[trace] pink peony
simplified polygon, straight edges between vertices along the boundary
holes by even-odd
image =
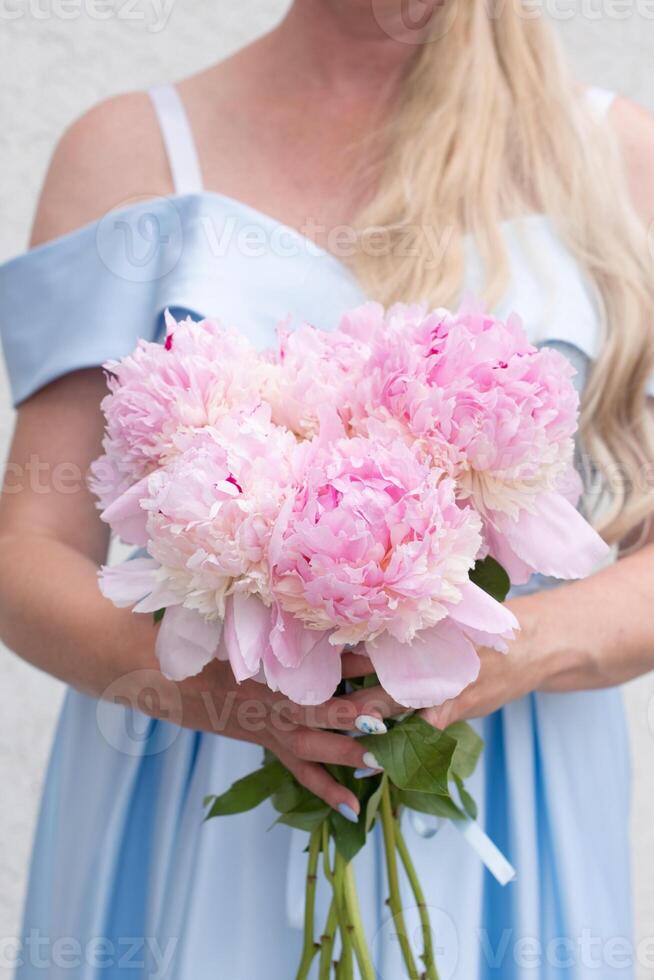
[[[261,402],[260,388],[265,367],[257,352],[242,334],[210,320],[196,322],[190,319],[178,323],[168,314],[166,344],[140,341],[135,351],[121,360],[107,363],[109,393],[101,404],[106,417],[106,430],[103,442],[104,455],[92,465],[90,484],[104,509],[127,488],[177,453],[175,437],[213,425],[225,414],[235,408],[250,410]]]
[[[272,407],[274,421],[289,428],[302,438],[311,438],[319,432],[319,416],[326,406],[339,407],[356,384],[370,352],[363,338],[348,335],[342,330],[330,333],[305,324],[293,331],[282,325],[278,328],[278,348],[270,358],[272,368],[264,383],[264,396]]]
[[[292,509],[287,505],[281,516],[270,550],[273,594],[282,607],[313,629],[335,628],[333,641],[352,644],[377,637],[384,630],[401,643],[412,641],[417,632],[434,624],[446,615],[445,602],[456,602],[481,546],[479,517],[470,509],[456,506],[453,481],[431,468],[399,440],[386,445],[371,438],[341,438],[331,442],[324,438],[306,449],[304,469]]]
[[[365,376],[352,401],[352,423],[356,431],[373,432],[380,426],[400,432],[456,480],[460,499],[471,503],[483,519],[486,548],[505,565],[515,583],[525,581],[534,570],[564,578],[586,575],[606,557],[607,547],[559,491],[570,480],[579,400],[571,380],[574,370],[564,356],[551,349],[538,350],[529,343],[517,316],[504,323],[470,308],[454,315],[442,309],[427,313],[424,307],[393,306],[376,332]]]

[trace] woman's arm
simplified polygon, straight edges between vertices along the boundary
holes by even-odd
[[[105,560],[108,537],[85,483],[89,464],[100,454],[103,420],[99,404],[107,388],[100,368],[76,371],[44,387],[20,406],[0,503],[0,637],[23,658],[93,697],[108,697],[169,721],[266,746],[278,756],[301,782],[334,807],[360,808],[355,796],[331,778],[320,762],[363,766],[363,751],[353,739],[319,729],[328,728],[352,729],[363,707],[356,702],[303,710],[252,681],[237,686],[227,665],[214,660],[200,675],[177,685],[161,676],[154,653],[156,629],[151,618],[116,608],[99,594],[97,568]],[[150,108],[140,96],[122,98],[99,108],[73,127],[56,152],[38,210],[32,243],[40,243],[95,219],[110,208],[137,196],[168,193],[169,178],[156,130],[149,141],[144,135],[154,124]],[[58,342],[54,323],[52,343]]]
[[[424,712],[425,717],[439,728],[458,720],[481,717],[533,691],[564,692],[607,687],[626,682],[654,668],[654,543],[649,543],[636,553],[586,579],[516,599],[509,603],[521,623],[521,630],[507,655],[486,649],[480,650],[481,666],[478,680],[463,691],[456,699]]]
[[[571,691],[618,685],[654,669],[654,524],[642,548],[588,579],[515,600],[510,604],[523,626],[507,657],[490,650],[480,650],[482,663],[479,679],[456,699],[426,713],[429,720],[440,727],[459,719],[482,716],[534,690]],[[628,99],[617,98],[610,111],[610,120],[619,141],[634,204],[649,232],[650,262],[654,268],[654,116]],[[654,514],[654,483],[651,488]]]

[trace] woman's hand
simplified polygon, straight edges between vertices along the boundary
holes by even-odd
[[[356,796],[329,774],[324,764],[348,766],[356,770],[367,768],[368,759],[364,749],[350,733],[356,730],[385,731],[380,712],[387,709],[387,699],[380,704],[372,690],[369,695],[362,691],[346,697],[335,697],[321,706],[301,707],[256,681],[236,682],[228,663],[214,660],[198,675],[178,683],[166,680],[153,663],[152,668],[131,671],[112,683],[101,695],[106,699],[170,723],[260,745],[275,754],[301,784],[349,819],[357,818],[360,807]],[[361,676],[361,657],[345,654],[343,661],[344,676]]]

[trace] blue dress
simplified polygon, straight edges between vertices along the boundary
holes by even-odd
[[[267,805],[244,815],[203,823],[203,796],[219,792],[260,763],[258,747],[156,721],[113,702],[97,702],[70,689],[65,700],[46,781],[31,868],[17,980],[87,980],[130,976],[179,980],[292,980],[299,957],[305,836],[281,827],[268,831],[274,816]],[[621,697],[618,689],[560,695],[535,693],[476,723],[487,745],[471,788],[480,805],[480,822],[517,869],[517,880],[501,888],[452,824],[427,839],[408,819],[407,834],[434,918],[442,980],[608,980],[634,978],[629,860],[629,760]],[[207,192],[171,197],[133,206],[10,262],[0,269],[0,328],[16,403],[59,375],[129,353],[138,337],[158,338],[165,308],[232,321],[262,348],[272,342],[275,323],[288,316],[333,329],[342,311],[362,300],[361,290],[343,264],[292,230],[234,200]],[[514,276],[499,311],[519,310],[534,341],[559,344],[583,373],[596,348],[598,324],[590,293],[574,261],[543,215],[503,226]],[[380,980],[398,980],[403,974],[388,908],[379,841],[375,837],[356,862],[364,918]],[[468,287],[479,286],[480,265],[471,244],[468,257]],[[73,939],[63,952],[55,940]],[[326,895],[318,895],[324,916]]]

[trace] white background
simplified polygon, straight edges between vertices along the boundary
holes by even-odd
[[[0,0],[0,262],[25,248],[36,197],[52,148],[62,130],[83,111],[108,95],[186,75],[218,59],[274,24],[287,6],[286,0],[136,0],[128,5],[127,0]],[[62,692],[62,686],[0,649],[0,939],[17,935],[30,845],[42,776]],[[550,0],[543,5],[554,18],[582,80],[623,92],[654,110],[654,0]],[[638,933],[641,938],[654,937],[654,675],[629,686],[626,692],[633,742],[635,787],[633,831]],[[0,364],[0,460],[5,454],[12,424],[6,381]],[[654,976],[654,966],[642,966],[638,979]]]

